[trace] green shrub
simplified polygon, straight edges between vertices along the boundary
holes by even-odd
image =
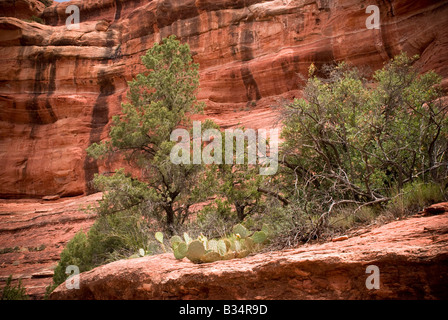
[[[13,286],[11,285],[12,281],[12,276],[9,276],[6,282],[6,286],[2,289],[1,298],[0,300],[28,300],[29,297],[26,294],[26,289],[22,286],[21,279],[19,279],[18,284],[17,286]]]
[[[336,210],[329,219],[328,227],[326,231],[327,234],[333,235],[336,233],[343,233],[348,230],[355,227],[375,222],[376,217],[382,212],[378,208],[370,207],[363,207],[359,209],[355,206],[351,206],[344,207]]]
[[[158,248],[154,240],[148,237],[152,234],[147,222],[143,220],[141,216],[133,212],[127,211],[112,214],[100,216],[90,229],[87,234],[82,231],[78,232],[75,236],[67,245],[61,254],[61,258],[55,270],[53,280],[56,285],[63,283],[69,275],[65,274],[66,266],[73,265],[78,266],[81,272],[87,271],[99,266],[117,260],[140,256],[141,249],[145,254],[157,252]]]
[[[30,19],[24,19],[24,21],[29,22],[36,22],[41,24],[45,24],[45,21],[41,18],[33,15]]]
[[[314,64],[310,66],[310,76],[304,89],[304,97],[295,100],[285,108],[282,135],[284,142],[281,148],[284,174],[284,192],[306,201],[307,212],[314,211],[321,214],[316,230],[316,236],[321,232],[317,229],[326,228],[329,217],[340,207],[350,204],[360,208],[366,205],[385,205],[392,200],[388,193],[395,184],[400,191],[408,183],[422,178],[426,182],[439,182],[447,176],[448,116],[447,104],[441,98],[444,94],[440,87],[441,77],[432,71],[422,74],[414,67],[418,56],[409,57],[402,52],[381,69],[376,71],[371,79],[364,77],[360,71],[344,63],[330,69],[324,77],[316,77]],[[409,193],[414,200],[404,198],[405,206],[421,204],[420,195]],[[423,188],[420,192],[423,198],[434,191]]]
[[[149,237],[150,231],[148,222],[135,213],[125,211],[118,213],[100,217],[91,229],[88,234],[92,252],[94,265],[99,265],[128,257],[134,253],[138,253],[140,248],[150,252],[154,245],[152,245]]]
[[[76,234],[72,240],[70,240],[65,248],[61,253],[60,260],[57,266],[54,271],[53,282],[57,285],[61,284],[70,276],[65,273],[66,269],[69,265],[73,265],[79,267],[80,272],[87,271],[93,268],[92,255],[91,249],[86,235],[82,230]]]
[[[209,238],[217,238],[224,237],[232,231],[233,225],[237,224],[239,220],[235,212],[234,213],[228,201],[222,201],[221,199],[217,199],[212,203],[206,206],[197,214],[196,218],[186,225],[184,229],[187,230],[191,234],[203,234]]]
[[[42,3],[47,7],[51,6],[53,3],[53,1],[51,0],[37,0]]]
[[[437,183],[425,183],[417,180],[416,182],[407,184],[398,195],[394,196],[387,209],[394,217],[401,217],[418,212],[425,208],[425,207],[435,203],[446,201],[448,197],[444,190],[443,186]]]
[[[101,191],[108,192],[99,209],[107,214],[125,209],[142,208],[149,204],[150,208],[146,214],[151,216],[152,221],[164,225],[164,231],[172,235],[176,228],[184,222],[185,217],[190,214],[190,206],[203,196],[202,184],[198,182],[201,177],[202,165],[184,164],[176,164],[171,161],[171,153],[176,144],[171,138],[172,132],[180,127],[192,130],[192,121],[186,116],[202,111],[205,103],[197,101],[196,95],[199,84],[199,66],[194,61],[188,44],[183,44],[173,35],[153,45],[141,59],[147,71],[137,75],[129,84],[127,103],[123,103],[120,115],[114,116],[107,141],[92,144],[87,150],[88,155],[96,159],[105,159],[119,154],[127,159],[130,166],[142,173],[138,178],[124,173],[124,169],[118,171],[113,175],[96,175],[94,181]]]
[[[105,159],[120,152],[134,168],[138,168],[143,174],[137,179],[123,169],[119,169],[112,175],[96,175],[93,182],[96,189],[104,192],[98,207],[93,210],[99,217],[86,236],[79,234],[68,244],[61,256],[61,260],[55,272],[54,282],[60,285],[66,278],[65,269],[68,264],[76,265],[83,271],[114,260],[138,256],[159,251],[156,240],[151,236],[155,230],[162,229],[172,235],[190,213],[188,208],[204,195],[199,179],[202,166],[196,165],[177,165],[170,161],[171,149],[175,144],[170,138],[172,132],[181,125],[191,127],[191,122],[186,115],[201,111],[204,104],[196,100],[196,91],[199,85],[199,65],[194,63],[188,44],[181,44],[174,35],[154,45],[142,58],[142,62],[147,68],[147,72],[142,73],[129,83],[128,103],[123,103],[121,115],[114,116],[110,132],[110,139],[100,144],[94,143],[87,149],[88,155],[96,159]]]

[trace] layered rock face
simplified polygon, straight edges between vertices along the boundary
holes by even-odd
[[[4,288],[7,277],[12,276],[14,286],[17,286],[19,278],[31,299],[43,299],[47,288],[52,283],[53,271],[60,258],[60,254],[68,242],[80,230],[87,231],[94,222],[97,215],[84,213],[80,208],[85,208],[89,205],[96,205],[102,194],[91,195],[54,201],[45,201],[30,199],[12,200],[0,199],[0,288]]]
[[[42,13],[46,5],[43,2],[35,0],[30,1],[28,0],[2,0],[0,3],[0,17],[13,17],[21,19],[29,19],[34,16],[36,17]]]
[[[43,18],[45,24],[25,22],[16,10],[3,5],[0,20],[0,121],[0,197],[39,197],[47,195],[73,196],[91,192],[89,182],[95,173],[113,169],[114,158],[108,163],[97,163],[87,158],[85,150],[88,145],[106,138],[112,116],[119,112],[121,102],[126,99],[127,82],[144,69],[139,59],[154,43],[171,34],[177,35],[181,41],[189,43],[196,62],[200,63],[200,90],[197,97],[208,104],[204,117],[212,118],[225,127],[268,128],[276,124],[276,110],[269,107],[300,95],[301,75],[306,75],[310,63],[320,65],[344,60],[355,65],[365,65],[374,70],[402,50],[412,54],[420,54],[422,71],[432,69],[448,79],[448,36],[448,1],[435,1],[276,0],[272,1],[244,0],[127,0],[73,1],[42,8],[36,0],[21,0],[33,11],[29,14]],[[372,3],[380,8],[381,29],[366,29],[366,7]],[[66,26],[66,7],[73,4],[80,8],[80,29],[68,30]]]
[[[68,290],[64,283],[51,294],[51,299],[151,299],[172,300],[272,299],[448,299],[447,287],[448,283],[448,212],[442,215],[425,217],[420,216],[387,224],[344,241],[302,246],[298,248],[256,255],[246,258],[196,265],[185,259],[179,261],[169,254],[118,261],[81,274],[79,278],[79,289]],[[376,266],[379,277],[379,287],[374,289],[367,287],[366,283],[371,284],[369,266]]]

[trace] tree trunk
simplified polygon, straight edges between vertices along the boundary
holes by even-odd
[[[170,237],[174,235],[174,211],[172,205],[173,204],[170,204],[164,207],[167,215],[166,226],[167,231]]]
[[[245,207],[244,205],[240,205],[236,202],[235,201],[235,206],[237,213],[237,214],[239,221],[243,221],[246,216],[244,212]]]

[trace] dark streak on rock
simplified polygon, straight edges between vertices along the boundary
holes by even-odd
[[[247,62],[254,58],[253,49],[252,47],[255,42],[256,37],[253,30],[244,28],[241,33],[239,41],[239,49],[241,60],[243,63],[240,71],[243,83],[245,87],[248,106],[253,100],[257,101],[261,99],[261,95],[257,84],[249,67]],[[236,54],[233,51],[232,54]]]
[[[107,75],[102,69],[98,74],[98,81],[100,88],[100,94],[97,99],[93,108],[89,141],[89,145],[100,142],[102,131],[107,124],[109,119],[109,114],[107,98],[115,92],[115,86],[112,78]],[[84,170],[86,185],[86,190],[87,194],[93,193],[95,191],[91,185],[91,182],[95,174],[98,173],[98,168],[97,161],[87,156],[86,156],[84,164]]]
[[[114,80],[110,75],[106,73],[105,69],[100,69],[97,75],[98,82],[100,89],[100,93],[94,105],[92,115],[90,136],[89,139],[89,145],[100,142],[102,133],[109,120],[109,114],[108,97],[115,93],[115,87]],[[90,194],[96,192],[91,183],[95,174],[99,172],[98,165],[96,160],[86,156],[84,163],[84,171],[86,187],[86,193]],[[113,33],[109,30],[106,41],[108,50],[107,49],[104,59],[100,61],[102,65],[107,65],[109,61],[114,59],[118,53],[119,49],[115,50],[113,49],[115,42],[113,38]]]
[[[380,30],[381,34],[381,38],[383,43],[384,52],[385,51],[389,59],[392,59],[394,55],[392,51],[392,49],[388,39],[388,33],[386,29],[385,24],[381,24]]]
[[[47,97],[46,99],[45,106],[52,120],[52,122],[56,122],[57,121],[57,117],[54,112],[50,103],[49,97],[54,93],[56,89],[56,85],[55,81],[56,77],[56,61],[54,61],[51,65],[50,67],[49,82],[47,93]]]
[[[261,98],[261,94],[260,94],[258,86],[249,67],[245,66],[244,65],[241,69],[241,74],[244,85],[246,89],[246,94],[248,101],[249,102],[255,100],[260,100]]]
[[[50,104],[49,97],[55,92],[56,86],[56,64],[57,60],[56,56],[51,53],[39,52],[32,61],[32,66],[35,70],[35,75],[33,85],[32,99],[27,100],[25,106],[31,123],[30,137],[33,141],[35,137],[35,132],[38,126],[56,122],[57,118]],[[21,187],[23,193],[26,194],[26,186],[25,182],[27,174],[27,163],[26,160],[22,170],[22,178],[20,184],[24,183]],[[45,105],[45,110],[40,110],[39,105],[39,97],[44,94],[46,94]],[[46,81],[46,72],[50,66],[48,77],[48,85],[45,85]]]
[[[247,29],[243,29],[241,33],[240,46],[241,59],[243,62],[252,60],[254,58],[252,46],[255,41],[255,37],[253,31]]]
[[[197,0],[200,10],[215,11],[229,9],[240,9],[262,1],[258,0],[244,0],[222,1],[217,1],[201,0]]]
[[[175,22],[179,20],[186,20],[195,17],[199,17],[199,11],[196,5],[196,0],[186,0],[181,2],[181,3],[177,0],[164,0],[158,2],[156,12],[157,25],[159,29],[172,25]]]
[[[333,51],[330,49],[327,50],[317,51],[314,56],[314,64],[316,68],[316,75],[324,78],[328,76],[321,68],[325,65],[330,65],[335,62]]]
[[[36,55],[36,56],[32,63],[32,67],[36,70],[35,73],[33,88],[32,99],[28,100],[26,104],[26,109],[30,118],[30,122],[33,124],[39,124],[53,123],[58,120],[48,100],[49,96],[54,93],[55,89],[56,65],[56,59],[54,55],[41,52]],[[39,108],[39,96],[45,93],[47,94],[45,105],[48,115],[42,114]],[[45,73],[48,67],[50,66],[49,78],[47,87],[44,86],[45,80]]]
[[[115,4],[116,10],[114,20],[115,21],[119,20],[121,16],[122,6],[121,0],[115,0]]]
[[[280,64],[281,64],[282,71],[284,75],[285,83],[286,81],[287,90],[290,91],[298,88],[299,84],[298,80],[299,80],[298,74],[299,72],[299,56],[295,54],[292,58],[288,59],[283,59]]]

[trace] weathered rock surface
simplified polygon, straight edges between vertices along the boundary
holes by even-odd
[[[20,19],[29,19],[33,17],[33,16],[37,17],[41,15],[45,8],[45,4],[40,1],[36,0],[0,0],[0,17],[14,17]]]
[[[44,297],[46,287],[52,283],[53,269],[57,264],[60,258],[60,254],[69,240],[81,229],[88,230],[94,221],[95,216],[86,214],[78,209],[87,207],[89,204],[93,205],[101,198],[101,194],[94,194],[89,196],[51,201],[19,200],[0,200],[0,288],[5,285],[5,281],[11,274],[13,278],[13,285],[17,284],[17,279],[22,279],[22,283],[26,289],[28,295],[33,299],[40,299]]]
[[[275,0],[271,1],[253,0],[238,1],[194,0],[101,0],[57,3],[36,13],[46,24],[24,22],[13,9],[3,9],[0,19],[0,134],[0,196],[9,198],[78,195],[91,191],[89,183],[94,173],[112,169],[114,161],[102,164],[87,159],[85,149],[90,144],[106,138],[111,117],[119,111],[127,89],[127,81],[143,70],[140,58],[154,43],[171,34],[190,44],[195,61],[201,64],[199,98],[208,105],[204,117],[212,118],[225,127],[244,125],[247,129],[276,126],[276,112],[268,106],[299,95],[300,74],[306,76],[308,67],[313,62],[318,65],[344,60],[355,65],[366,65],[374,70],[401,50],[422,56],[419,62],[423,72],[432,68],[448,80],[448,36],[448,1],[411,1],[405,0],[368,2],[379,6],[381,13],[381,30],[367,30],[365,23],[369,14],[365,13],[367,3],[351,0]],[[64,11],[69,4],[79,5],[81,22],[79,30],[68,30],[65,25],[68,14]],[[41,2],[33,0],[21,0],[11,2],[30,7]]]
[[[301,246],[295,249],[259,254],[245,258],[199,265],[193,264],[186,259],[179,261],[169,254],[119,261],[93,269],[80,275],[80,290],[67,290],[64,283],[51,294],[51,299],[435,299],[448,298],[448,212],[441,215],[427,217],[417,216],[404,220],[390,223],[344,241]],[[376,265],[380,271],[380,289],[367,290],[366,285],[366,270],[369,265]]]

